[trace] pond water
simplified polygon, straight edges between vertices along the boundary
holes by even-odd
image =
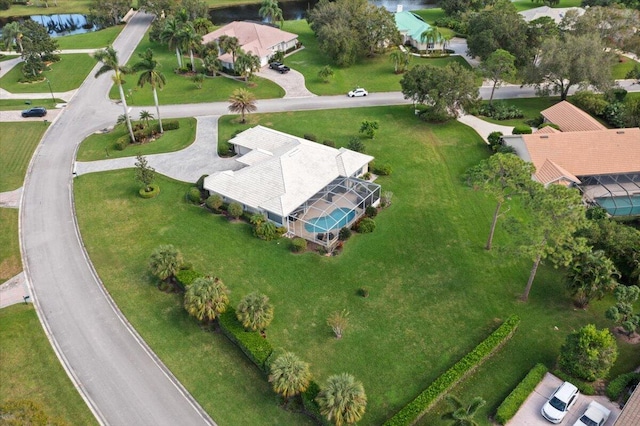
[[[18,20],[31,19],[45,26],[52,37],[84,33],[96,30],[95,26],[87,22],[87,16],[79,14],[55,14],[51,15],[36,15],[21,17],[0,18],[0,30],[7,23]],[[215,25],[222,25],[237,20],[261,20],[259,15],[260,3],[256,3],[211,9],[209,13],[210,18]],[[291,0],[278,3],[283,11],[284,20],[304,19],[307,10],[314,7],[318,0]],[[435,0],[370,0],[370,3],[384,7],[394,13],[400,4],[403,10],[416,10],[434,7]]]

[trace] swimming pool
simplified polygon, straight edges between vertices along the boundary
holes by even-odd
[[[636,215],[640,215],[640,195],[632,195],[629,197],[615,197],[597,198],[596,201],[600,206],[608,211],[611,215],[616,216]]]
[[[326,232],[344,227],[354,219],[356,212],[348,208],[337,208],[328,215],[309,219],[305,225],[306,231],[320,233]]]

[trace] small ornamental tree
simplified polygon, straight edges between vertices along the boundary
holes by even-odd
[[[614,337],[609,330],[605,329],[601,330],[597,330],[595,325],[589,324],[577,331],[568,335],[565,342],[560,351],[559,366],[562,370],[574,377],[588,381],[592,381],[606,377],[610,369],[616,361],[618,354],[617,344]]]
[[[243,212],[243,208],[241,204],[236,202],[231,202],[233,203],[230,203],[227,210],[229,214],[232,218],[237,220],[242,214]]]
[[[570,265],[566,279],[568,288],[575,302],[576,306],[583,308],[587,306],[591,300],[595,299],[599,300],[603,298],[606,293],[614,290],[618,284],[616,279],[620,277],[613,263],[605,254],[603,250],[596,250],[583,253],[573,259],[572,264]]]
[[[359,132],[371,139],[374,139],[375,135],[379,128],[379,124],[378,121],[375,121],[363,120],[360,127]]]
[[[236,313],[238,319],[245,329],[262,332],[266,329],[273,319],[274,313],[274,309],[267,296],[258,292],[254,292],[245,296],[237,306]]]
[[[312,377],[308,363],[301,360],[293,353],[287,352],[275,359],[270,367],[270,373],[268,379],[272,385],[275,392],[282,396],[285,400],[285,407],[288,403],[290,398],[294,397],[307,390]]]
[[[162,281],[168,282],[172,280],[184,262],[181,252],[172,245],[159,245],[152,253],[149,259],[148,263],[151,273]]]
[[[619,285],[614,292],[617,303],[605,312],[605,316],[623,328],[628,337],[632,335],[640,325],[640,315],[634,313],[633,303],[636,302],[640,294],[640,287],[634,285],[632,286],[627,286]]]
[[[194,280],[185,293],[184,300],[184,306],[188,313],[201,321],[206,323],[214,321],[221,314],[225,312],[229,301],[228,295],[229,291],[220,279],[211,277],[202,277]]]
[[[152,185],[155,179],[155,169],[149,166],[147,161],[145,157],[140,154],[139,153],[136,157],[137,160],[135,164],[136,170],[136,178],[143,186],[144,192],[150,192],[152,189]]]
[[[318,394],[316,400],[320,409],[320,413],[336,426],[351,425],[356,423],[361,419],[365,412],[367,402],[367,398],[362,383],[358,381],[351,375],[343,372],[342,374],[330,376]]]
[[[318,73],[318,77],[325,83],[329,82],[330,78],[334,76],[334,73],[333,69],[328,65],[326,65],[320,69]]]
[[[215,211],[219,211],[219,210],[223,203],[223,201],[222,197],[218,194],[213,194],[207,198],[206,203],[207,207]]]
[[[342,336],[345,330],[349,325],[349,311],[343,309],[342,311],[336,311],[331,314],[327,319],[327,323],[331,328],[335,335],[337,339],[341,339]]]
[[[452,395],[445,395],[445,398],[450,407],[450,410],[442,415],[442,420],[447,420],[449,425],[456,426],[477,426],[478,424],[474,419],[479,409],[485,405],[486,401],[480,397],[474,397],[468,405],[466,405],[457,398]]]

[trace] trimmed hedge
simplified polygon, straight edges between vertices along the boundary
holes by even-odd
[[[505,399],[500,405],[496,411],[495,420],[502,425],[506,424],[517,412],[523,403],[534,390],[538,384],[549,370],[544,364],[536,364],[527,374],[524,378]]]
[[[180,122],[177,120],[169,120],[163,122],[163,129],[164,131],[173,130],[179,129],[180,125]]]
[[[629,384],[635,380],[640,382],[640,373],[630,372],[632,373],[628,373],[620,375],[611,381],[608,385],[606,389],[606,394],[609,399],[613,401],[617,400],[621,395],[624,390]]]
[[[317,402],[316,403],[316,398],[320,391],[320,388],[318,384],[312,380],[309,384],[308,388],[305,392],[301,393],[301,397],[304,408],[307,414],[315,420],[318,424],[322,425],[326,425],[327,423],[323,415],[321,415],[319,406]]]
[[[188,288],[197,278],[205,277],[205,275],[199,272],[192,269],[181,269],[175,274],[175,278],[178,284],[184,289]]]
[[[532,132],[532,128],[526,125],[518,125],[516,126],[515,126],[512,132],[512,134],[516,135],[519,134],[531,134]]]
[[[225,313],[221,314],[219,318],[219,324],[223,334],[238,346],[247,357],[262,371],[268,375],[268,367],[266,362],[273,351],[273,347],[266,338],[262,337],[259,332],[246,331],[237,318],[235,310],[231,307],[227,307]]]
[[[146,191],[144,187],[139,190],[139,195],[143,198],[148,199],[153,198],[159,195],[160,191],[159,185],[155,184],[152,184],[148,186],[152,189],[150,191]]]
[[[552,373],[562,380],[570,382],[576,386],[582,394],[587,395],[595,395],[595,389],[593,385],[589,383],[569,375],[565,373],[560,370],[556,370]]]
[[[383,425],[388,426],[411,425],[418,421],[430,407],[443,397],[445,393],[471,373],[499,348],[510,339],[520,323],[520,318],[516,315],[511,315],[501,325],[482,342],[439,377],[427,388],[411,402],[403,408]]]

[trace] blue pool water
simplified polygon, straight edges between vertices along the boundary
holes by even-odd
[[[353,210],[346,208],[337,208],[328,215],[310,219],[305,225],[305,229],[309,232],[321,233],[342,228],[354,219],[356,212]]]
[[[602,207],[608,211],[612,216],[640,215],[640,195],[633,195],[629,197],[602,198],[596,199],[596,202]]]

